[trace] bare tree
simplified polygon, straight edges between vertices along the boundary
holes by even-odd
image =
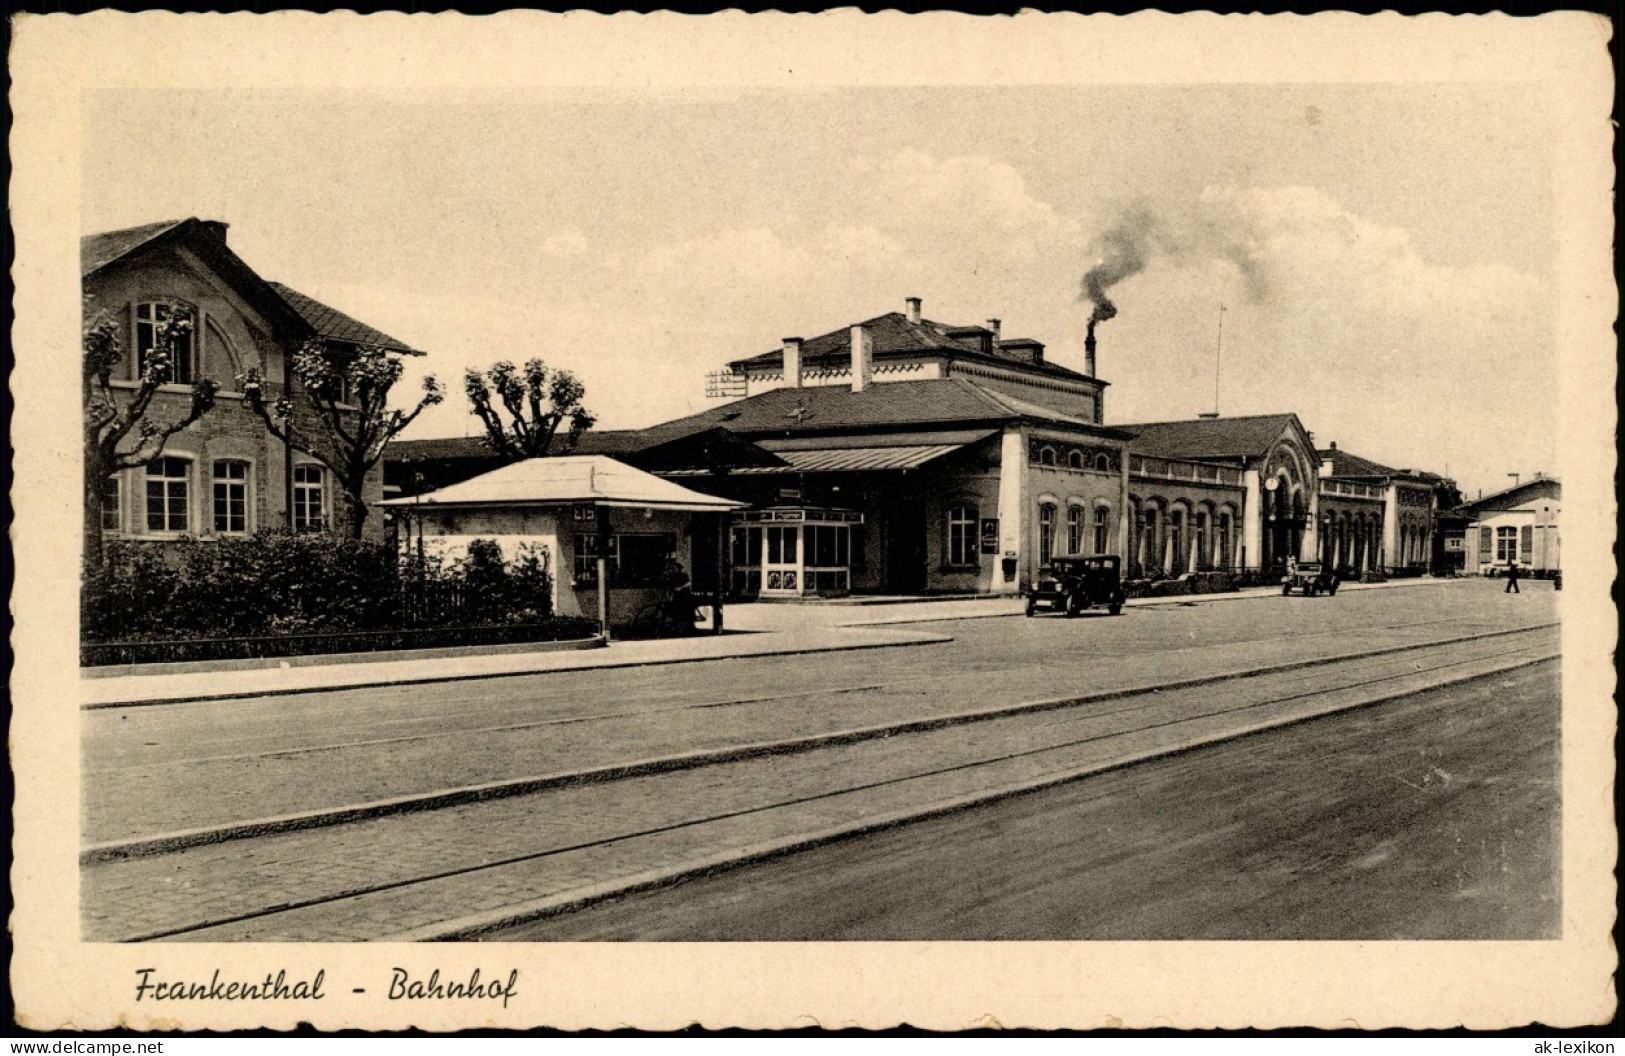
[[[153,347],[144,353],[134,388],[128,394],[115,392],[112,375],[125,356],[119,325],[104,313],[91,313],[88,295],[83,320],[82,390],[84,410],[84,557],[87,576],[98,576],[104,567],[102,499],[109,478],[119,471],[147,466],[161,456],[167,439],[205,415],[214,405],[218,384],[206,378],[191,382],[188,408],[182,416],[164,422],[148,416],[155,395],[173,379],[178,347],[192,339],[196,323],[189,309],[179,305],[170,306],[155,323]]]
[[[557,454],[566,454],[597,419],[581,405],[586,388],[569,370],[549,370],[539,357],[526,361],[522,372],[509,361],[499,361],[486,371],[470,368],[464,374],[464,387],[473,413],[485,427],[485,442],[502,457],[514,461],[551,454],[559,429],[566,429]],[[497,406],[508,412],[506,425]]]
[[[349,536],[360,539],[368,512],[364,496],[365,479],[382,458],[385,446],[426,408],[442,402],[444,394],[434,375],[423,378],[421,398],[409,412],[389,407],[389,397],[404,370],[399,356],[378,346],[344,346],[313,339],[301,347],[293,359],[293,373],[313,409],[317,429],[296,429],[294,403],[287,395],[269,403],[265,397],[264,379],[252,368],[238,380],[251,410],[260,417],[270,432],[285,444],[318,460],[334,475],[348,508],[347,527]]]

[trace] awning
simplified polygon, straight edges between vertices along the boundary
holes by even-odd
[[[747,467],[734,470],[734,474],[768,474],[879,471],[913,469],[994,435],[998,430],[951,431],[832,437],[804,437],[757,440],[758,445],[783,459],[786,465],[769,467]]]

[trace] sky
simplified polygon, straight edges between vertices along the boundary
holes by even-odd
[[[704,374],[794,336],[812,337],[923,299],[926,318],[963,325],[1001,318],[1004,336],[1043,340],[1052,361],[1081,370],[1089,304],[1080,299],[1080,278],[1129,233],[1144,268],[1108,289],[1120,313],[1098,329],[1108,424],[1188,418],[1215,406],[1224,416],[1295,411],[1317,438],[1387,464],[1450,473],[1469,495],[1510,485],[1509,473],[1556,472],[1556,257],[1549,101],[1530,85],[1261,85],[467,91],[385,93],[248,90],[86,92],[82,226],[86,233],[190,216],[229,222],[231,247],[262,276],[286,283],[429,353],[412,367],[447,383],[448,401],[420,417],[409,437],[473,435],[460,380],[464,368],[533,357],[578,373],[602,428],[637,427],[705,409]]]

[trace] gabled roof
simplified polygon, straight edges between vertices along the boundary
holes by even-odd
[[[415,508],[440,506],[473,507],[579,504],[718,512],[741,508],[747,504],[699,493],[602,455],[534,458],[514,463],[425,495],[383,501],[382,506],[411,506]]]
[[[341,312],[279,282],[269,281],[268,285],[309,325],[319,338],[358,345],[375,346],[399,353],[420,356],[425,354]]]
[[[1456,511],[1466,516],[1473,517],[1484,512],[1511,509],[1521,505],[1542,494],[1554,499],[1561,500],[1561,482],[1559,478],[1540,477],[1462,504]]]
[[[955,358],[1001,365],[1017,370],[1057,377],[1081,379],[1087,376],[1065,367],[1050,363],[1032,363],[1024,359],[982,351],[984,337],[991,340],[992,332],[981,326],[959,327],[924,319],[915,324],[900,312],[890,312],[856,324],[868,327],[874,356],[879,359],[935,352],[951,355]],[[844,366],[850,363],[851,339],[850,326],[803,341],[802,348],[803,368]],[[783,367],[783,348],[729,363],[731,367]],[[1033,339],[1008,339],[992,343],[997,347],[1024,349],[1042,345]]]
[[[1316,451],[1323,464],[1328,459],[1332,461],[1331,475],[1340,478],[1375,477],[1384,478],[1399,475],[1403,472],[1361,457],[1336,447]]]
[[[1153,457],[1189,459],[1225,459],[1255,457],[1264,453],[1279,435],[1290,426],[1298,424],[1295,414],[1288,413],[1225,418],[1208,418],[1167,422],[1124,424],[1120,428],[1136,435],[1132,445],[1133,453]]]
[[[1109,437],[1126,438],[1127,434],[1000,394],[963,379],[935,379],[918,381],[876,383],[857,393],[846,386],[789,387],[774,389],[667,424],[703,423],[755,438],[784,435],[825,433],[866,429],[915,429],[934,424],[965,423],[999,423],[1028,419],[1054,422]]]
[[[190,221],[170,220],[124,229],[88,235],[81,238],[81,275],[87,276],[130,253],[137,248],[167,232]]]
[[[81,240],[81,277],[85,279],[142,251],[165,245],[184,245],[196,254],[224,281],[284,334],[302,335],[309,332],[310,326],[293,307],[229,248],[224,238],[225,224],[193,217],[83,236]]]

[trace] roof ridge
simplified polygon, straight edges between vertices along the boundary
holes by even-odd
[[[1248,421],[1277,418],[1283,419],[1295,417],[1296,413],[1291,411],[1263,414],[1228,416],[1210,418],[1204,417],[1187,418],[1168,420],[1125,423],[1113,427],[1126,428],[1137,426],[1188,424],[1199,424],[1211,422],[1229,422]]]

